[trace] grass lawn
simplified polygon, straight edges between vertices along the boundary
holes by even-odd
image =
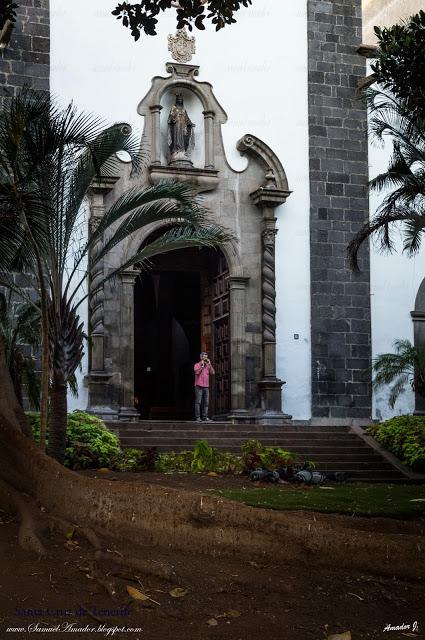
[[[379,516],[403,519],[419,517],[425,515],[425,485],[398,485],[366,484],[361,483],[333,486],[327,485],[320,487],[299,487],[277,486],[237,490],[217,490],[215,494],[256,507],[280,510],[309,510],[319,512],[371,517]]]

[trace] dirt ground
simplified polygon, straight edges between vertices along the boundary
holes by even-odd
[[[29,633],[37,633],[42,637],[63,639],[66,632],[77,638],[108,637],[139,640],[256,640],[260,637],[287,640],[323,640],[331,634],[351,631],[352,640],[387,638],[402,640],[409,637],[425,638],[424,584],[370,575],[363,575],[311,565],[308,572],[298,570],[296,566],[262,565],[255,561],[243,562],[239,559],[206,557],[150,548],[124,551],[142,556],[152,570],[136,573],[115,568],[108,571],[107,581],[115,586],[116,596],[112,597],[103,584],[93,578],[90,566],[92,551],[83,540],[68,541],[59,534],[53,534],[48,542],[48,557],[42,560],[19,548],[17,541],[17,523],[7,514],[0,512],[0,640],[27,638]],[[403,533],[423,531],[423,521],[400,522],[382,518],[366,519],[297,512],[307,525],[315,517],[337,525],[398,533],[403,545]],[[242,478],[225,479],[202,476],[150,474],[125,474],[125,479],[204,491],[237,482],[236,487],[243,486]],[[154,600],[136,601],[127,592],[127,586],[136,588]],[[122,474],[89,472],[100,477],[124,479]],[[176,587],[183,587],[185,595],[174,599],[169,592]],[[158,577],[158,567],[168,567],[172,571],[165,577]]]

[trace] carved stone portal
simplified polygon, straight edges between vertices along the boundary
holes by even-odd
[[[231,231],[237,240],[222,248],[228,274],[217,291],[210,289],[211,308],[207,315],[216,323],[221,319],[219,303],[227,286],[226,336],[211,339],[219,349],[222,342],[226,347],[220,357],[230,374],[230,412],[224,417],[235,422],[281,423],[290,417],[282,412],[282,387],[285,383],[277,377],[276,365],[275,240],[277,208],[285,202],[290,193],[285,172],[275,153],[254,135],[245,135],[237,144],[238,151],[249,156],[248,167],[242,172],[234,171],[227,161],[220,128],[227,120],[226,114],[214,95],[210,83],[196,80],[199,67],[169,62],[166,67],[170,76],[154,78],[150,89],[139,105],[137,112],[145,118],[143,141],[145,154],[150,160],[144,172],[134,175],[123,167],[123,177],[108,196],[109,206],[129,188],[143,188],[166,179],[190,182],[197,189],[210,212],[211,221],[219,223]],[[111,379],[96,391],[95,376],[88,376],[91,405],[109,405],[112,397],[117,416],[127,420],[133,417],[133,403],[140,398],[135,388],[135,365],[135,343],[140,344],[144,336],[134,321],[134,272],[128,273],[114,283],[106,283],[101,298],[92,301],[92,327],[94,339],[99,333],[103,346],[104,376],[109,375]],[[109,256],[107,268],[112,269],[135,254],[150,235],[161,230],[153,223],[149,228],[136,232]],[[192,93],[197,99],[200,111],[188,116],[180,99],[168,115],[163,108],[175,94],[186,97]],[[193,120],[198,121],[197,140],[202,148],[202,166],[195,166],[189,154],[193,143]],[[167,273],[191,271],[182,254],[180,262],[172,263]],[[142,376],[147,390],[147,378],[153,381],[156,365],[149,364]],[[163,150],[164,137],[167,141],[171,159]],[[159,308],[160,298],[153,297],[155,310]],[[193,377],[189,383],[193,391]]]

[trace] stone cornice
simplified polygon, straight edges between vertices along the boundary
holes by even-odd
[[[113,189],[117,181],[120,179],[119,176],[102,176],[100,180],[95,180],[90,184],[89,192],[96,193],[102,193],[106,194]]]
[[[411,310],[410,314],[413,320],[418,321],[425,322],[425,311],[414,311],[416,310],[412,311]]]
[[[166,179],[187,182],[191,183],[198,187],[200,191],[210,191],[216,189],[219,183],[218,171],[213,169],[204,169],[192,167],[182,167],[159,165],[150,165],[149,171],[151,182],[154,184]]]
[[[261,187],[250,194],[252,200],[254,204],[262,208],[270,207],[271,208],[275,208],[280,205],[286,202],[286,200],[291,193],[291,191],[287,190],[281,190],[276,188],[268,187]]]

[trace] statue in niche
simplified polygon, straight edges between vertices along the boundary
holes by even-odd
[[[170,155],[169,164],[177,164],[191,166],[193,164],[190,157],[195,145],[195,133],[194,131],[195,125],[190,119],[184,107],[183,98],[182,94],[176,94],[176,104],[171,108],[168,120],[168,143]]]

